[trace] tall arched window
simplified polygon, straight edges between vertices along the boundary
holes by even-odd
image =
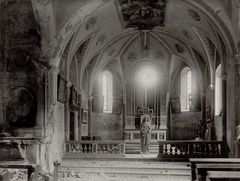
[[[221,114],[222,106],[222,86],[221,71],[221,65],[219,65],[215,73],[215,116],[216,116]]]
[[[190,109],[189,95],[190,96],[192,92],[192,73],[190,68],[188,67],[187,67],[183,69],[181,73],[181,110],[185,110],[185,111]]]
[[[102,93],[104,98],[103,105],[103,111],[106,112],[111,112],[112,108],[112,74],[108,71],[104,71],[106,72],[103,72],[101,77],[102,83]]]

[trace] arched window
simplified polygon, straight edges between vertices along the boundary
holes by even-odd
[[[216,116],[221,114],[222,106],[222,86],[221,71],[221,65],[219,65],[215,73],[215,116]]]
[[[181,73],[181,110],[185,111],[183,110],[189,110],[190,106],[189,96],[191,95],[192,91],[192,73],[190,68],[188,67],[187,67],[183,69]]]
[[[112,74],[108,71],[104,71],[106,72],[103,72],[101,77],[102,79],[101,78],[102,84],[102,93],[104,98],[103,105],[103,111],[106,112],[111,112],[112,108]]]

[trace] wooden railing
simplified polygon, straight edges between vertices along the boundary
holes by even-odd
[[[158,141],[159,145],[159,149],[158,158],[161,158],[162,160],[173,161],[182,161],[186,160],[187,161],[191,158],[199,158],[220,157],[227,157],[226,149],[226,145],[224,142],[220,141],[197,141],[177,140],[169,140],[167,141]]]
[[[83,141],[66,141],[65,144],[65,150],[64,157],[72,158],[72,157],[76,158],[77,157],[124,157],[125,155],[125,141],[123,140],[85,140]]]

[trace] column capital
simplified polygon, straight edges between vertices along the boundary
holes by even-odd
[[[224,73],[221,75],[221,79],[225,81],[227,80],[227,75],[228,74]]]
[[[209,89],[212,90],[216,89],[215,88],[214,85],[209,85]]]
[[[53,66],[51,66],[51,69],[47,72],[54,74],[58,74],[59,70],[60,71],[57,67]]]
[[[93,96],[88,96],[88,100],[92,100],[93,98]]]
[[[238,64],[240,64],[240,54],[236,54],[231,57],[231,61],[230,62],[235,65]]]

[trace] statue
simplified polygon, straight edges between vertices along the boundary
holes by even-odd
[[[207,127],[206,123],[201,120],[198,121],[200,122],[198,126],[197,124],[196,131],[197,139],[204,140],[205,140],[205,136],[207,132]]]
[[[150,154],[149,150],[151,137],[151,118],[144,117],[143,121],[140,128],[141,140],[141,153],[139,154]]]

